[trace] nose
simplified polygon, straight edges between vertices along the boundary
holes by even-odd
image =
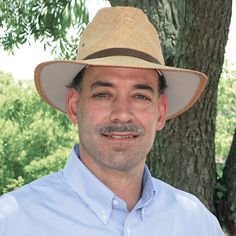
[[[110,118],[112,122],[117,123],[128,123],[132,122],[133,118],[133,114],[131,105],[129,100],[125,98],[117,98],[113,100],[112,105]]]

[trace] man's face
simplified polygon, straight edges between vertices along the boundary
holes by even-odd
[[[151,69],[145,69],[123,68],[90,66],[85,73],[79,94],[72,89],[70,91],[68,97],[67,109],[69,118],[73,123],[77,122],[79,127],[80,151],[81,160],[86,164],[96,166],[103,169],[121,171],[127,171],[133,168],[144,165],[146,157],[152,146],[155,136],[156,130],[162,129],[166,118],[166,99],[164,95],[158,95],[158,76],[156,71]],[[70,106],[74,107],[75,109],[70,109]]]

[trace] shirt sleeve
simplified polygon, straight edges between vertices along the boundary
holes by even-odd
[[[225,235],[216,217],[214,219],[215,232],[214,235],[217,236],[225,236]]]
[[[3,195],[0,199],[0,235],[9,236],[27,235],[29,235],[24,232],[26,228],[21,225],[23,219],[22,218],[19,214],[20,214],[20,212],[18,204],[13,194],[7,194]]]

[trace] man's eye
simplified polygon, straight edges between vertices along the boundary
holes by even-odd
[[[146,100],[150,101],[150,97],[149,99],[147,96],[140,94],[136,95],[135,96],[136,99]]]
[[[102,93],[97,93],[92,96],[98,98],[109,97],[109,94],[108,93],[104,93],[100,92]]]

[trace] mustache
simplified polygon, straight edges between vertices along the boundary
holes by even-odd
[[[123,133],[131,133],[135,135],[139,135],[145,132],[144,131],[142,128],[141,128],[135,125],[130,124],[126,124],[122,125],[120,124],[116,125],[115,124],[111,125],[108,125],[103,127],[99,129],[99,133],[101,134],[105,134],[106,135],[111,134],[116,132]]]

